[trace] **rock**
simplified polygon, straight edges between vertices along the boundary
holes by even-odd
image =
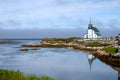
[[[25,47],[40,47],[44,45],[39,44],[24,44],[20,46]]]
[[[30,49],[26,48],[22,48],[22,49],[19,50],[21,51],[28,51]]]

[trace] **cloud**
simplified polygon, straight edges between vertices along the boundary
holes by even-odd
[[[58,17],[62,15],[68,16],[66,15],[71,15],[73,16],[77,11],[77,15],[78,13],[80,17],[82,15],[84,14],[87,15],[87,14],[92,12],[92,13],[100,10],[101,12],[101,8],[103,11],[105,8],[108,9],[120,7],[119,2],[120,4],[120,1],[109,1],[97,2],[99,3],[91,1],[81,2],[78,0],[72,1],[74,0],[67,1],[69,0],[43,0],[45,1],[38,0],[32,1],[34,0],[27,1],[29,0],[21,0],[23,1],[18,1],[7,3],[8,4],[6,7],[5,2],[3,6],[2,4],[1,7],[4,7],[0,9],[3,14],[1,15],[4,17],[10,19],[8,18],[26,19],[43,18],[51,18]],[[10,16],[11,14],[11,18]]]
[[[56,29],[23,29],[25,30],[17,29],[13,29],[15,30],[11,29],[13,30],[7,29],[8,30],[4,29],[0,29],[0,39],[5,38],[39,38],[54,37],[74,37],[72,36],[77,37],[81,37],[83,35],[83,31],[85,31],[85,30],[81,28],[80,30],[76,29],[58,29],[60,30]]]
[[[0,24],[1,27],[4,25],[1,21]]]
[[[120,4],[119,6],[120,2],[119,0],[91,0],[93,1],[87,0],[10,0],[12,1],[6,0],[0,0],[0,25],[3,29],[8,30],[14,30],[12,31],[19,29],[23,30],[36,29],[41,29],[46,30],[44,29],[55,30],[63,29],[63,31],[69,29],[74,30],[85,29],[83,30],[87,29],[89,20],[89,17],[92,16],[92,21],[93,25],[99,28],[104,33],[105,30],[107,30],[111,32],[113,31],[114,32],[118,30],[116,29],[120,29],[119,27],[120,23],[119,24],[120,10],[119,12]],[[115,27],[114,31],[113,28],[113,27]],[[70,32],[69,34],[71,34]]]
[[[37,28],[29,29],[2,29],[1,27],[0,32],[0,39],[7,38],[44,38],[53,37],[51,38],[56,37],[58,38],[63,37],[83,37],[83,35],[87,32],[87,28],[79,27],[80,28],[76,28],[72,29],[73,28],[68,29],[58,28],[60,29],[56,28],[54,29],[48,28],[50,29],[43,29],[45,28],[41,29]],[[98,27],[99,30],[103,37],[111,37],[111,36],[113,37],[117,35],[118,35],[119,31],[119,29],[115,29],[115,30],[114,32],[113,28],[109,29],[103,29],[103,27]]]
[[[15,29],[21,25],[22,24],[18,21],[10,20],[6,21],[2,21],[0,22],[0,26],[4,29],[10,29],[8,28],[12,29]]]

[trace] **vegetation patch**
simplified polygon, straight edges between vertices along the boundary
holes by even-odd
[[[38,77],[34,75],[29,75],[25,76],[22,72],[10,70],[4,70],[0,69],[0,80],[54,80],[54,79],[46,76]]]
[[[51,43],[57,43],[55,42],[60,43],[68,43],[72,42],[76,39],[79,39],[76,37],[71,37],[69,38],[46,38],[41,41],[43,41]]]
[[[84,44],[84,42],[82,41],[76,41],[77,44]]]
[[[110,44],[105,44],[98,42],[90,42],[92,43],[87,43],[84,45],[92,47],[97,47],[108,46]]]
[[[118,52],[118,48],[116,48],[112,46],[106,46],[108,47],[103,47],[105,48],[101,49],[110,54],[114,54]]]

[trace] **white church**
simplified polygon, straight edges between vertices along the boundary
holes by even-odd
[[[95,26],[94,28],[92,24],[91,23],[91,17],[90,19],[87,32],[84,36],[84,38],[89,39],[94,39],[101,38],[101,35],[99,31]]]

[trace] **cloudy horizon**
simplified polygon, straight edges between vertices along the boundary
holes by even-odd
[[[120,22],[120,18],[119,20],[120,14],[120,10],[119,12],[120,6],[120,1],[118,0],[73,0],[10,0],[12,1],[6,0],[0,0],[0,38],[35,38],[54,37],[82,37],[86,32],[88,26],[90,15],[92,18],[92,22],[93,26],[97,27],[100,31],[103,37],[114,36],[118,34],[119,34],[120,26],[119,28]]]

